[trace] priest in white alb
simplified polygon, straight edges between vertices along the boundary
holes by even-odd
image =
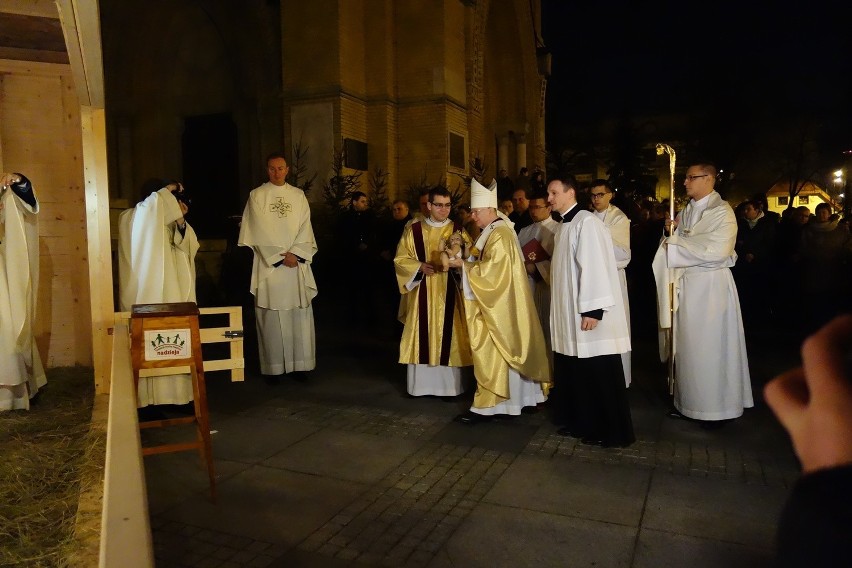
[[[554,244],[554,235],[558,225],[551,217],[551,209],[547,201],[546,193],[531,195],[527,211],[533,223],[520,229],[518,237],[524,256],[525,267],[537,312],[541,323],[549,356],[551,352],[550,327],[551,281],[551,260]]]
[[[451,266],[463,267],[463,289],[466,316],[477,386],[472,405],[468,412],[457,417],[457,421],[471,425],[490,420],[495,415],[520,415],[524,407],[533,407],[545,401],[551,378],[550,364],[542,330],[527,280],[522,251],[511,222],[497,210],[497,181],[486,188],[473,179],[471,183],[471,214],[481,232],[467,258],[451,260]]]
[[[668,415],[673,418],[687,418],[701,421],[704,428],[715,428],[743,414],[744,409],[754,406],[738,294],[731,271],[736,262],[735,246],[737,231],[736,217],[730,205],[714,190],[716,169],[711,163],[695,163],[688,168],[685,180],[686,193],[692,199],[674,221],[666,220],[667,229],[674,228],[673,233],[662,242],[653,261],[653,267],[657,283],[660,327],[666,329],[674,325],[674,409]],[[670,315],[669,282],[674,282],[674,322]]]
[[[617,271],[612,239],[606,227],[594,214],[580,207],[576,198],[576,182],[571,175],[563,175],[548,183],[548,200],[561,227],[557,230],[551,267],[552,275],[551,331],[554,354],[554,420],[562,425],[557,434],[580,438],[583,443],[607,447],[630,446],[635,440],[621,357],[631,346]]]
[[[133,304],[196,302],[195,280],[195,256],[199,248],[197,236],[185,218],[189,208],[182,183],[172,182],[142,199],[135,207],[123,211],[119,217],[119,301],[121,311],[131,311]],[[165,376],[140,378],[137,391],[139,407],[166,404],[184,405],[193,400],[193,388],[190,374],[177,374]]]
[[[611,204],[614,193],[610,183],[603,179],[598,179],[591,182],[589,192],[594,215],[600,219],[609,231],[613,242],[614,252],[628,330],[630,330],[630,312],[626,273],[625,269],[631,260],[630,237],[630,220],[619,208]],[[621,354],[626,383],[629,387],[631,380],[631,351]]]
[[[317,248],[312,227],[308,200],[302,190],[287,183],[286,178],[289,171],[285,156],[276,153],[267,157],[267,173],[269,181],[251,191],[242,216],[238,245],[252,248],[254,255],[250,289],[254,296],[261,374],[274,376],[296,372],[298,377],[315,368],[315,333],[312,301],[318,292],[311,266]]]
[[[38,221],[39,204],[35,197],[31,182],[20,173],[3,173],[0,179],[0,411],[29,409],[30,401],[46,383],[46,377],[33,335],[39,272]]]
[[[455,224],[450,220],[451,198],[447,188],[437,187],[428,192],[426,206],[428,216],[416,218],[406,226],[398,244],[394,261],[397,281],[402,298],[405,327],[401,338],[399,362],[407,366],[407,393],[412,396],[428,396],[455,397],[464,391],[462,368],[471,365],[472,361],[462,299],[459,290],[457,269],[445,271],[440,260],[441,252],[454,234],[460,237],[466,247],[470,245],[470,239],[460,224]]]

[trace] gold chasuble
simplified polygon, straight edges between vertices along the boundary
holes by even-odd
[[[473,408],[490,408],[509,398],[509,366],[527,379],[542,383],[542,391],[546,395],[550,387],[551,373],[545,340],[529,287],[520,249],[514,230],[500,220],[483,230],[484,244],[481,236],[477,243],[481,250],[474,249],[471,256],[475,260],[465,262],[465,273],[470,292],[474,298],[464,300],[477,385],[473,404]]]
[[[421,262],[427,262],[440,269],[440,244],[442,240],[446,241],[457,227],[449,220],[439,226],[425,221],[415,221],[406,227],[399,243],[394,262],[400,292],[404,295],[406,308],[405,325],[400,344],[400,363],[437,366],[462,367],[472,365],[469,341],[460,293],[454,277],[447,272],[439,272],[425,277],[420,271]],[[471,239],[463,232],[464,241],[469,244]]]

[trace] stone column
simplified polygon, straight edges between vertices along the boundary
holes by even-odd
[[[509,160],[509,135],[498,136],[497,168],[497,172],[505,168],[508,172]]]
[[[511,172],[515,175],[519,174],[520,169],[527,166],[527,153],[526,138],[525,134],[516,134],[517,165],[517,172]]]

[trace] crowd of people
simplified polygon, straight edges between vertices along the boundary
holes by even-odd
[[[638,223],[613,204],[615,193],[607,180],[594,180],[582,189],[571,175],[557,175],[544,186],[543,176],[522,172],[518,184],[507,184],[505,172],[488,187],[471,180],[471,204],[453,207],[449,191],[439,186],[419,195],[419,211],[412,216],[404,199],[391,204],[392,220],[382,223],[371,213],[367,194],[355,191],[335,230],[342,252],[338,275],[353,287],[363,309],[346,311],[355,322],[376,325],[376,316],[403,321],[398,361],[406,366],[408,395],[453,398],[464,393],[463,369],[472,367],[476,385],[471,407],[455,419],[470,426],[504,415],[514,416],[549,399],[557,433],[592,445],[624,447],[635,441],[627,389],[631,382],[631,305],[646,305],[649,293],[656,295],[655,329],[669,329],[660,353],[675,359],[674,394],[670,416],[714,429],[740,416],[753,402],[742,314],[754,325],[774,319],[784,299],[798,294],[810,304],[808,324],[819,331],[803,344],[803,366],[768,383],[765,398],[790,433],[805,474],[794,489],[780,524],[781,563],[799,566],[821,558],[828,565],[850,555],[843,539],[850,525],[847,499],[852,456],[849,346],[852,318],[833,316],[847,308],[852,247],[848,225],[833,215],[829,203],[817,205],[814,216],[804,207],[773,215],[761,194],[733,208],[715,191],[716,169],[710,162],[690,163],[684,182],[689,202],[672,220],[663,204],[648,202]],[[251,192],[241,220],[238,244],[252,251],[250,289],[254,303],[261,373],[268,376],[308,373],[316,364],[312,301],[319,291],[311,267],[317,249],[305,192],[287,183],[288,165],[282,153],[267,158],[268,181]],[[0,410],[26,409],[46,380],[32,334],[38,276],[38,203],[30,180],[20,173],[4,173],[0,179],[0,298]],[[195,302],[195,257],[200,244],[186,217],[191,203],[180,181],[157,182],[119,221],[119,301],[122,311],[136,303]],[[188,376],[177,375],[139,383],[138,405],[185,404],[193,399]],[[367,286],[399,301],[394,309],[378,313],[365,294]]]
[[[783,325],[809,333],[821,327],[835,315],[852,309],[852,297],[849,292],[852,281],[852,241],[848,221],[841,218],[830,203],[822,202],[815,207],[813,214],[807,206],[785,209],[783,215],[770,211],[764,194],[758,194],[738,205],[737,261],[733,271],[741,297],[744,316],[749,326],[757,328],[768,325]]]

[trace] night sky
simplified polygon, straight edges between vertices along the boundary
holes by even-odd
[[[817,116],[828,125],[824,136],[831,147],[852,146],[852,89],[852,21],[841,12],[842,3],[800,2],[792,7],[773,2],[772,7],[759,11],[746,1],[736,3],[725,0],[705,5],[700,3],[580,2],[565,0],[542,0],[542,30],[545,44],[553,54],[552,76],[548,85],[547,104],[548,146],[558,145],[565,136],[566,126],[578,127],[621,114],[714,112],[735,121],[762,111],[782,121],[802,114]]]

